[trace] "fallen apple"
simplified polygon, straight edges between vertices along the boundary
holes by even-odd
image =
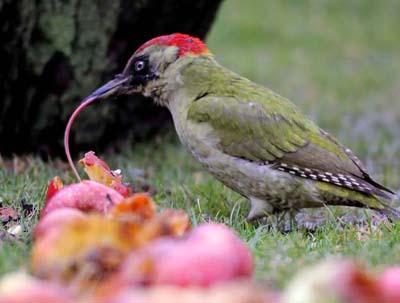
[[[381,290],[385,299],[382,302],[392,303],[393,302],[400,302],[400,267],[397,266],[386,269],[378,278],[378,283]]]
[[[33,234],[35,239],[42,236],[47,233],[59,229],[66,223],[80,219],[85,219],[85,213],[79,209],[66,207],[64,208],[59,208],[55,209],[42,218],[35,227]]]
[[[141,217],[140,212],[135,216],[129,208],[126,216],[119,211],[118,213],[112,212],[106,216],[97,213],[87,214],[73,212],[67,208],[59,208],[42,218],[37,227],[35,242],[33,246],[31,262],[32,272],[39,277],[64,283],[73,283],[78,287],[84,289],[96,286],[116,272],[129,254],[136,249],[140,248],[159,237],[180,237],[190,226],[188,216],[183,211],[171,210],[157,214],[149,218]],[[55,225],[58,218],[60,219],[59,225]]]
[[[154,202],[148,194],[144,193],[137,193],[121,201],[121,203],[116,204],[110,211],[110,215],[114,217],[121,217],[138,216],[144,219],[149,219],[153,217],[156,213],[156,206]]]
[[[105,185],[118,191],[122,196],[127,197],[131,195],[132,191],[129,185],[123,183],[121,174],[119,170],[112,171],[106,162],[97,157],[93,151],[91,151],[86,153],[84,157],[78,162],[83,165],[86,173],[89,177],[89,179]]]
[[[281,303],[341,303],[371,303],[382,302],[382,294],[375,278],[368,273],[355,263],[349,260],[330,260],[305,268],[295,275],[282,297]]]
[[[26,273],[22,272],[17,272],[13,273],[10,273],[2,277],[0,281],[0,303],[22,303],[35,302],[70,303],[76,302],[72,294],[63,286],[50,282],[40,280],[30,276]]]
[[[250,280],[242,279],[234,281],[216,284],[207,288],[193,286],[184,288],[168,285],[160,285],[147,288],[140,287],[138,288],[132,288],[128,287],[123,289],[116,290],[110,290],[109,294],[105,296],[104,294],[96,297],[94,301],[98,303],[128,303],[132,302],[159,303],[279,303],[279,295],[275,292],[268,289],[264,289]]]
[[[84,180],[84,181],[66,186],[56,192],[47,202],[41,214],[42,217],[54,210],[60,208],[75,208],[87,212],[93,211],[94,212],[104,213],[117,203],[123,200],[123,196],[115,190],[96,182],[88,180]]]
[[[132,253],[121,267],[121,271],[116,277],[117,284],[152,285],[162,284],[181,286],[201,286],[206,287],[219,282],[251,277],[253,270],[253,263],[250,251],[240,239],[226,226],[217,224],[205,224],[196,228],[185,237],[179,239],[161,238],[150,243],[141,249]]]
[[[48,183],[45,200],[45,206],[49,200],[63,187],[63,183],[59,176],[55,176],[57,177],[52,178]]]

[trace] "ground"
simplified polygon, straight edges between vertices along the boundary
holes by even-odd
[[[397,13],[400,9],[400,2],[396,1],[280,1],[252,1],[252,7],[242,0],[231,0],[224,3],[207,43],[211,50],[222,64],[243,75],[276,91],[294,102],[322,127],[336,136],[365,162],[375,179],[396,190],[400,188],[400,99],[400,61],[398,57],[400,50],[400,20]],[[190,215],[194,224],[210,220],[225,223],[234,228],[255,254],[257,278],[276,287],[283,287],[298,269],[321,259],[333,256],[349,256],[361,261],[372,270],[379,271],[388,264],[400,264],[400,223],[373,228],[369,225],[358,227],[348,225],[344,227],[332,214],[336,209],[324,210],[329,221],[315,232],[300,230],[284,235],[274,228],[268,229],[261,224],[251,225],[244,220],[248,207],[245,200],[219,183],[201,169],[184,150],[172,134],[151,143],[138,145],[132,150],[128,148],[120,155],[102,155],[115,168],[121,168],[130,182],[137,188],[150,189],[159,207],[177,207],[185,209]],[[37,220],[38,210],[43,204],[47,179],[59,174],[66,183],[74,181],[72,175],[66,166],[58,160],[47,163],[32,157],[0,161],[0,201],[3,206],[13,205],[22,213],[22,201],[33,206],[34,210],[19,218],[23,230],[19,240],[5,238],[0,245],[0,274],[26,266],[29,253],[31,229]]]

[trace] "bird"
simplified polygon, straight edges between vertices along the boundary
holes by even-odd
[[[252,221],[275,214],[296,212],[304,208],[314,208],[339,205],[372,209],[392,218],[398,218],[400,213],[391,203],[397,199],[395,192],[373,180],[363,163],[349,149],[303,114],[294,103],[265,87],[255,83],[220,65],[202,40],[187,34],[175,33],[156,37],[142,44],[131,56],[122,72],[88,96],[92,100],[104,99],[111,96],[141,94],[152,99],[156,104],[167,108],[170,112],[180,141],[198,162],[219,181],[248,200],[250,205],[247,220]]]

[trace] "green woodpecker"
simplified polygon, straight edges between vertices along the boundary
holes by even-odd
[[[373,180],[363,165],[351,150],[339,143],[336,139],[303,115],[293,103],[270,90],[254,83],[218,64],[210,52],[202,41],[188,35],[176,33],[155,38],[145,43],[132,55],[122,73],[93,93],[88,97],[98,99],[112,95],[140,93],[153,99],[156,104],[167,107],[171,113],[177,133],[182,143],[198,161],[213,175],[225,185],[249,199],[252,206],[247,219],[251,220],[269,214],[283,211],[319,207],[326,205],[341,205],[370,208],[398,218],[399,212],[390,206],[390,202],[397,196],[393,192]]]

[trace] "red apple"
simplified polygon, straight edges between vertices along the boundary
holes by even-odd
[[[81,210],[74,208],[59,208],[52,211],[45,216],[41,218],[41,219],[36,226],[34,230],[34,236],[36,240],[39,237],[44,235],[44,234],[53,230],[58,229],[65,223],[84,218],[85,214]]]
[[[87,212],[93,211],[94,212],[105,213],[114,205],[122,200],[123,196],[113,189],[94,181],[84,180],[84,181],[66,186],[56,192],[47,202],[42,212],[42,217],[54,210],[60,208],[75,208]]]
[[[0,303],[16,303],[41,302],[64,303],[72,303],[77,301],[73,299],[73,295],[67,290],[67,288],[52,282],[40,280],[30,276],[28,274],[21,272],[17,272],[15,273],[11,273],[3,276],[0,282]]]
[[[141,250],[133,252],[128,258],[127,262],[122,267],[122,271],[119,279],[128,283],[165,284],[181,286],[191,286],[196,285],[205,287],[223,281],[227,281],[239,278],[251,277],[253,270],[253,265],[251,253],[244,243],[228,228],[224,225],[212,224],[205,224],[196,228],[186,237],[180,239],[162,238],[150,243]]]
[[[400,302],[400,267],[396,265],[396,267],[389,268],[384,271],[378,278],[378,282],[382,292],[385,299],[384,302],[390,303],[395,302]]]

